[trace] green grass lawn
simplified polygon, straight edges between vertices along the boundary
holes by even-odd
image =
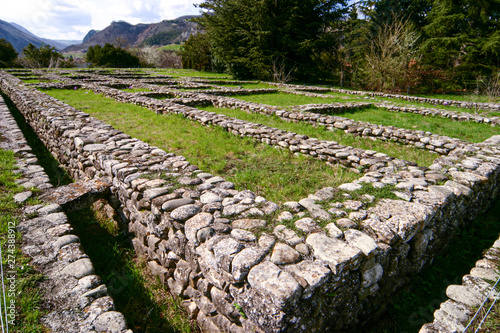
[[[252,89],[267,89],[272,88],[276,89],[276,87],[265,83],[244,83],[242,84],[217,84],[218,86],[225,87],[233,88]]]
[[[80,239],[82,246],[94,265],[96,272],[103,280],[110,294],[115,302],[116,310],[122,312],[130,329],[137,333],[156,332],[162,332],[183,333],[196,332],[195,323],[190,321],[180,304],[180,299],[175,300],[162,283],[152,276],[144,259],[137,258],[130,246],[128,237],[119,230],[116,223],[96,208],[102,203],[97,201],[93,209],[87,208],[72,212],[67,214],[74,228],[74,232]]]
[[[283,107],[299,105],[306,104],[324,104],[331,103],[335,102],[335,99],[318,97],[311,97],[303,95],[297,95],[280,92],[275,94],[261,94],[253,95],[233,96],[231,97],[250,102]]]
[[[167,69],[155,69],[150,72],[155,74],[170,75],[174,77],[201,77],[219,79],[226,79],[230,77],[228,74],[224,73],[211,72],[199,71],[192,69],[174,69],[171,68]]]
[[[121,90],[132,93],[135,92],[151,92],[151,90],[150,89],[142,88],[123,88],[125,89],[121,89]]]
[[[342,113],[334,113],[336,115],[352,119],[357,121],[361,121],[388,126],[427,131],[435,134],[447,136],[473,142],[481,142],[493,135],[500,135],[500,128],[473,122],[462,122],[452,121],[446,118],[427,116],[423,116],[418,114],[398,112],[392,112],[382,108],[370,107],[371,108],[355,109],[349,110]],[[283,107],[295,105],[321,103],[333,103],[335,100],[318,97],[312,97],[282,93],[275,94],[264,94],[244,96],[235,96],[235,98],[251,102]]]
[[[249,189],[269,200],[280,202],[299,200],[326,186],[336,187],[343,183],[357,179],[359,175],[338,167],[331,167],[324,162],[305,156],[295,156],[287,151],[282,151],[254,141],[249,138],[237,137],[218,127],[206,127],[177,115],[158,115],[147,109],[134,105],[120,103],[93,93],[80,90],[51,90],[46,93],[96,117],[122,131],[145,142],[183,156],[206,172],[221,176],[235,183],[238,189]]]
[[[439,156],[434,153],[408,145],[402,145],[394,142],[374,141],[370,139],[362,138],[347,134],[341,130],[331,131],[322,126],[314,126],[305,122],[288,122],[283,120],[276,116],[271,116],[254,113],[248,113],[239,109],[231,109],[211,107],[204,107],[199,109],[201,109],[239,119],[301,134],[322,140],[335,141],[346,146],[351,146],[368,150],[375,150],[398,158],[416,162],[419,166],[429,166]]]
[[[392,112],[382,108],[371,107],[367,108],[350,110],[334,115],[337,115],[355,120],[388,126],[426,131],[436,134],[450,137],[477,143],[489,138],[494,135],[500,134],[500,128],[468,121],[463,122],[453,121],[446,118],[399,112]]]
[[[182,45],[180,44],[169,44],[171,45],[166,45],[158,48],[162,50],[173,51],[179,51],[181,49]]]

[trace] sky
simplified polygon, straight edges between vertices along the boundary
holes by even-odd
[[[132,24],[145,23],[154,23],[175,18],[186,15],[197,15],[201,10],[193,5],[202,2],[201,0],[69,0],[2,0],[0,7],[0,20],[17,23],[39,37],[52,39],[67,40],[81,40],[91,29],[100,30],[104,29],[113,21],[125,21]]]

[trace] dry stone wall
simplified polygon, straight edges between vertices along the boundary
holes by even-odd
[[[496,111],[500,110],[500,104],[496,103],[487,103],[471,102],[450,100],[404,95],[383,93],[381,92],[370,92],[344,89],[308,87],[290,84],[270,83],[280,87],[284,87],[293,90],[316,92],[327,92],[331,91],[346,94],[364,96],[372,96],[388,98],[400,99],[412,102],[428,103],[438,105],[450,105],[463,108],[478,109]]]
[[[461,285],[450,285],[446,290],[446,294],[449,299],[442,303],[438,309],[434,312],[434,322],[425,324],[418,333],[438,333],[463,332],[472,319],[477,309],[484,303],[489,307],[488,301],[493,302],[498,296],[498,292],[492,288],[491,282],[499,279],[498,265],[500,261],[500,238],[495,241],[491,248],[486,251],[484,257],[476,262],[475,266],[471,269],[469,274],[463,276]],[[476,318],[476,323],[479,322],[480,318]]]
[[[59,204],[50,204],[24,206],[24,218],[17,226],[17,230],[23,234],[22,252],[32,258],[31,264],[46,277],[39,287],[45,290],[42,297],[44,307],[48,308],[48,313],[41,318],[42,325],[55,332],[101,332],[132,333],[128,330],[123,314],[116,311],[113,299],[108,295],[107,288],[99,276],[95,275],[94,268],[91,261],[82,249],[79,238],[73,234],[73,229]],[[22,203],[34,196],[33,190],[43,191],[52,189],[49,178],[41,167],[9,110],[0,95],[0,148],[13,151],[16,155],[16,172],[22,176],[16,181],[27,190],[14,196],[16,202]]]
[[[283,120],[298,122],[302,121],[323,126],[330,130],[338,129],[350,134],[378,140],[398,142],[404,144],[411,144],[419,148],[426,149],[444,155],[449,154],[453,149],[466,147],[468,143],[459,139],[433,134],[429,132],[405,129],[356,121],[342,117],[318,114],[314,112],[282,110],[276,107],[243,101],[227,97],[219,97],[205,94],[178,92],[172,90],[158,89],[157,94],[148,92],[131,93],[97,84],[84,84],[82,87],[126,103],[132,103],[146,107],[158,113],[178,113],[207,125],[217,125],[226,128],[230,131],[235,128],[234,134],[252,137],[259,141],[289,149],[293,152],[298,152],[327,160],[332,163],[340,161],[345,165],[356,168],[360,167],[360,161],[359,157],[348,158],[344,151],[339,151],[339,143],[319,140],[313,138],[301,145],[299,140],[308,140],[306,136],[298,136],[294,133],[289,133],[261,125],[235,119],[215,113],[197,110],[195,106],[213,105],[222,108],[237,108],[250,112],[279,116]],[[324,106],[331,110],[342,110],[365,107],[367,104],[349,104],[343,105],[335,103]],[[41,87],[66,87],[66,85],[50,84]],[[153,97],[179,97],[165,100],[158,100]],[[149,85],[140,85],[151,90],[156,88]],[[81,87],[75,83],[73,87]],[[194,107],[187,108],[179,105]]]
[[[174,294],[182,298],[190,316],[195,317],[206,332],[278,332],[293,331],[306,332],[345,331],[381,314],[390,295],[418,273],[462,226],[487,207],[498,194],[500,173],[500,148],[498,140],[462,145],[437,158],[429,168],[395,163],[393,159],[368,171],[360,179],[336,188],[324,188],[297,202],[283,203],[282,208],[247,190],[236,190],[232,183],[199,170],[183,158],[141,142],[65,104],[26,86],[17,78],[1,73],[0,87],[13,100],[46,145],[77,179],[111,177],[111,190],[120,204],[118,210],[128,222],[128,231],[134,236],[133,244],[138,254],[147,257],[149,267]],[[126,102],[135,102],[159,112],[196,113],[192,108],[95,86],[95,90]],[[348,197],[368,182],[374,187],[393,186],[401,200],[384,199],[367,208],[373,197],[364,195],[359,201]],[[339,192],[349,200],[338,201],[334,199]]]

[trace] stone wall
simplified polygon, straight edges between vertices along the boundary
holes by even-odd
[[[381,314],[390,296],[423,268],[459,229],[473,217],[485,209],[498,194],[500,173],[500,147],[496,141],[459,146],[440,157],[428,168],[396,163],[394,158],[379,156],[386,163],[367,171],[360,179],[336,188],[324,188],[297,202],[285,202],[281,207],[247,190],[235,190],[233,184],[219,177],[202,172],[183,158],[144,143],[120,132],[80,111],[26,86],[8,74],[0,74],[0,87],[15,103],[50,150],[77,179],[109,177],[113,180],[111,190],[120,203],[118,210],[127,221],[136,251],[147,258],[149,267],[168,287],[173,294],[182,298],[190,316],[195,317],[206,332],[270,332],[293,331],[305,332],[346,331]],[[95,86],[96,91],[160,111],[202,115],[189,107]],[[402,200],[385,199],[370,204],[375,198],[367,194],[354,201],[355,191],[361,189],[364,182],[376,188],[390,185]]]
[[[40,284],[43,306],[48,311],[41,319],[42,325],[55,332],[103,332],[132,333],[128,329],[123,315],[116,311],[113,299],[108,295],[107,288],[99,276],[95,275],[93,264],[83,250],[79,238],[73,234],[73,229],[60,205],[47,203],[23,207],[24,218],[17,226],[17,230],[22,233],[21,251],[32,259],[31,263],[45,278]],[[16,182],[27,190],[14,196],[15,202],[22,203],[37,195],[32,190],[44,191],[52,189],[49,178],[41,167],[9,110],[0,95],[0,148],[13,151],[16,155],[16,172],[21,175]]]
[[[322,88],[312,87],[312,88],[289,84],[269,83],[280,87],[284,87],[293,90],[317,92],[326,92],[331,91],[346,94],[364,96],[372,96],[388,98],[400,99],[412,102],[428,103],[438,105],[449,105],[464,108],[474,109],[475,108],[486,110],[496,111],[500,110],[500,104],[496,103],[487,103],[471,102],[451,100],[430,98],[426,97],[421,97],[408,95],[392,94],[380,92],[372,92],[330,88]]]
[[[94,83],[78,84],[74,81],[73,86],[84,88],[125,103],[132,103],[149,108],[157,113],[177,113],[198,121],[206,125],[214,125],[221,126],[239,135],[252,137],[259,141],[289,149],[293,152],[298,152],[327,160],[332,163],[341,161],[344,165],[356,168],[360,167],[359,156],[349,159],[345,152],[338,149],[346,148],[335,142],[320,140],[298,135],[262,125],[255,124],[211,112],[197,110],[195,106],[202,106],[211,105],[222,108],[236,108],[251,112],[277,116],[287,121],[298,122],[302,121],[317,125],[325,126],[328,130],[342,130],[346,133],[377,140],[398,142],[404,144],[411,144],[419,148],[427,149],[440,154],[447,155],[454,149],[466,147],[468,143],[459,139],[433,134],[429,132],[405,129],[356,121],[343,117],[326,115],[303,111],[283,110],[277,107],[255,103],[248,102],[233,98],[210,95],[203,93],[194,93],[178,92],[171,89],[159,88],[151,85],[135,84],[158,92],[147,92],[131,93]],[[366,107],[368,104],[344,104],[336,103],[323,106],[331,111],[335,110],[342,111],[349,109]],[[66,88],[67,84],[44,84],[39,87]],[[157,98],[168,96],[167,100],[157,100]],[[181,106],[193,106],[189,108]],[[336,156],[339,152],[341,157]]]

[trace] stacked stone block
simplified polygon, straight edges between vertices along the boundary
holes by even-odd
[[[77,179],[111,177],[113,186],[111,190],[117,198],[118,210],[128,222],[136,251],[147,258],[149,267],[169,288],[173,294],[183,299],[187,310],[206,332],[245,332],[252,331],[277,332],[294,330],[304,332],[345,331],[381,314],[390,296],[431,260],[451,236],[471,218],[488,207],[497,194],[500,171],[500,150],[498,142],[493,140],[478,145],[468,144],[458,147],[436,160],[431,167],[417,167],[406,164],[375,168],[355,182],[335,188],[324,188],[297,202],[284,203],[281,212],[278,205],[245,190],[235,190],[233,184],[217,176],[204,173],[183,158],[148,145],[130,137],[75,109],[25,86],[19,80],[1,73],[1,89],[9,95],[54,155],[58,157]],[[374,187],[395,186],[402,200],[384,199],[365,210],[365,205],[374,199],[367,195],[361,200],[334,201],[335,194],[341,191],[345,196],[359,188],[365,181]],[[160,106],[174,113],[192,109],[179,105],[170,105],[148,99],[135,100],[149,107]],[[100,88],[104,92],[116,94],[110,89]]]

